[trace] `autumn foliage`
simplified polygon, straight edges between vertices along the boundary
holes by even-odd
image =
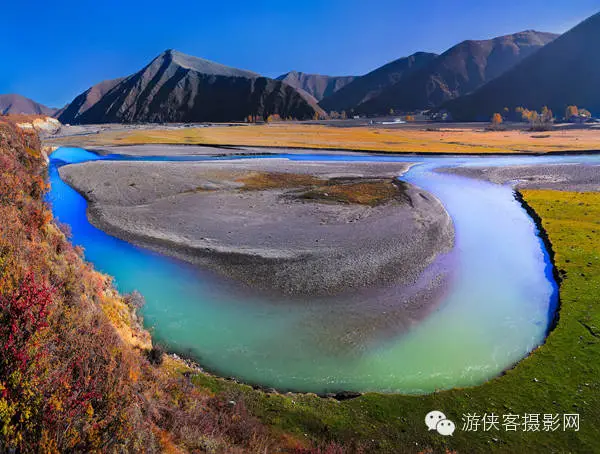
[[[135,298],[124,298],[115,291],[109,278],[97,272],[83,260],[81,251],[70,244],[63,230],[55,224],[43,196],[47,190],[45,158],[36,135],[22,131],[6,121],[0,122],[0,451],[27,452],[160,452],[168,451],[265,452],[280,442],[261,423],[248,412],[240,396],[231,405],[231,397],[215,395],[195,386],[184,375],[166,373],[160,365],[150,363],[147,352],[153,348],[136,312]]]
[[[494,125],[500,125],[503,121],[501,114],[497,113],[496,113],[492,116],[491,123]]]

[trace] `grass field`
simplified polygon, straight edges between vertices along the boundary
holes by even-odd
[[[311,395],[270,394],[204,374],[194,374],[192,380],[196,385],[235,396],[242,394],[253,413],[277,430],[294,433],[298,438],[314,440],[336,440],[352,446],[356,443],[363,447],[364,452],[439,452],[454,451],[466,453],[483,452],[529,453],[540,452],[568,452],[585,453],[600,452],[600,329],[600,193],[575,193],[539,190],[523,191],[524,199],[539,215],[555,252],[555,263],[562,276],[560,319],[544,345],[503,375],[477,387],[445,391],[423,396],[369,394],[340,402]],[[515,432],[503,430],[503,414],[523,415],[534,414],[559,414],[562,422],[562,414],[580,414],[580,430],[542,431],[523,431],[521,427]],[[443,437],[434,431],[428,432],[424,423],[425,414],[434,409],[443,411],[456,425],[457,429],[452,437]],[[481,426],[474,432],[463,431],[463,414],[476,414],[480,417],[487,413],[499,416],[500,430],[483,431]]]
[[[550,132],[502,131],[485,131],[484,127],[459,129],[438,129],[434,130],[402,128],[392,129],[369,127],[333,127],[320,125],[280,124],[170,129],[152,129],[120,131],[108,131],[97,134],[61,138],[48,141],[50,145],[100,146],[156,143],[167,144],[194,144],[293,147],[325,149],[329,148],[389,152],[488,153],[539,153],[557,151],[600,150],[600,129],[555,130]]]

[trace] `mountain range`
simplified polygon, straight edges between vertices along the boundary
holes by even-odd
[[[57,109],[50,108],[18,94],[0,94],[0,114],[4,115],[15,114],[40,115],[46,115],[50,116],[54,115]]]
[[[274,79],[246,70],[231,67],[171,50],[163,52],[138,72],[126,77],[102,82],[81,93],[68,105],[56,112],[19,95],[0,95],[0,113],[15,113],[54,114],[62,123],[209,122],[261,119],[275,114],[282,118],[309,119],[332,111],[372,115],[414,111],[422,109],[448,110],[455,120],[488,120],[492,113],[519,106],[535,110],[547,105],[557,112],[572,104],[583,106],[594,112],[600,112],[600,91],[595,87],[600,74],[600,58],[596,57],[595,44],[600,38],[600,12],[561,36],[530,30],[486,40],[466,40],[439,55],[421,51],[393,61],[362,76],[329,76],[291,71]]]
[[[357,76],[330,76],[324,75],[303,73],[303,72],[292,71],[275,78],[293,87],[301,93],[306,95],[316,102],[320,101],[324,98],[332,95],[354,80]]]
[[[436,107],[449,100],[460,97],[473,91],[502,74],[530,55],[556,38],[558,35],[530,30],[487,40],[470,40],[459,43],[425,65],[397,82],[386,87],[378,96],[358,105],[355,109],[362,113],[378,113],[387,112],[391,109],[402,111],[409,111]]]
[[[501,75],[548,43],[555,39],[557,35],[534,31],[525,31],[488,40],[464,41],[440,55],[426,52],[419,52],[393,61],[362,76],[328,76],[291,71],[274,79],[263,77],[256,73],[230,67],[172,50],[165,51],[139,72],[125,78],[101,82],[80,95],[57,115],[62,123],[161,122],[239,121],[248,117],[265,118],[271,114],[277,114],[283,118],[307,119],[333,111],[373,114],[386,114],[391,110],[406,111],[436,107],[445,102],[469,93]]]
[[[597,85],[600,78],[600,58],[596,46],[600,39],[600,12],[584,21],[503,74],[470,95],[450,102],[443,106],[449,110],[455,120],[488,120],[494,112],[501,112],[504,107],[511,109],[521,106],[538,110],[546,105],[561,117],[567,105],[575,105],[586,108],[592,112],[600,113],[600,90]]]
[[[380,95],[386,88],[402,81],[407,77],[436,59],[437,55],[433,53],[419,52],[410,56],[398,59],[372,71],[364,76],[358,77],[341,89],[321,101],[320,105],[326,112],[333,111],[341,112],[355,109],[362,104]]]

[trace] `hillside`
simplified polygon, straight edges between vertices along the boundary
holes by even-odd
[[[320,105],[326,112],[333,111],[341,112],[344,111],[349,111],[377,96],[386,88],[403,79],[413,72],[418,70],[435,59],[438,55],[431,53],[419,52],[410,56],[398,59],[378,68],[363,76],[359,77],[336,92],[320,101]]]
[[[435,107],[446,101],[468,94],[507,71],[519,62],[556,38],[558,35],[529,30],[488,40],[471,40],[465,41],[451,48],[427,65],[381,92],[380,95],[361,105],[358,110],[365,113],[385,113],[392,109],[407,111]]]
[[[249,116],[263,118],[275,113],[284,118],[308,119],[313,117],[315,110],[296,90],[285,83],[264,77],[249,71],[233,68],[206,60],[186,55],[175,50],[169,50],[162,53],[143,69],[117,83],[88,108],[81,112],[81,108],[90,97],[84,93],[73,107],[65,110],[58,118],[63,123],[103,123],[172,122],[235,121],[243,121]]]
[[[295,71],[291,71],[276,78],[276,80],[280,80],[302,92],[306,93],[318,102],[324,98],[331,95],[356,79],[356,76],[331,76],[315,74],[309,74]]]
[[[78,96],[69,104],[55,114],[57,118],[68,119],[70,123],[76,123],[81,116],[83,114],[98,102],[113,88],[121,82],[123,78],[103,81],[93,86]]]
[[[600,113],[600,90],[598,90],[598,81],[600,77],[600,59],[595,45],[600,41],[600,13],[587,19],[534,54],[509,71],[483,87],[471,95],[447,104],[447,108],[457,120],[489,119],[494,112],[500,112],[505,106],[511,109],[521,106],[531,109],[540,109],[545,105],[551,108],[557,115],[561,115],[569,104],[585,107],[596,114]]]
[[[0,425],[2,452],[217,452],[240,453],[286,452],[315,453],[290,436],[284,439],[257,420],[245,406],[244,397],[237,392],[219,393],[191,383],[190,374],[205,376],[182,362],[165,355],[153,345],[137,312],[144,301],[139,294],[121,295],[114,289],[110,277],[100,274],[84,261],[81,249],[71,246],[64,228],[55,223],[46,201],[46,157],[35,134],[21,129],[8,121],[0,120],[0,229]]]
[[[0,94],[0,115],[16,115],[20,114],[31,115],[53,115],[56,111],[56,109],[47,107],[21,95],[15,94]]]

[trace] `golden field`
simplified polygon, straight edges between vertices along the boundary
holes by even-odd
[[[105,145],[158,144],[191,144],[214,145],[292,147],[324,149],[340,149],[387,152],[450,153],[534,153],[600,150],[600,129],[561,129],[545,132],[534,132],[514,130],[506,131],[488,131],[483,127],[435,129],[359,127],[334,127],[322,125],[292,124],[221,126],[194,128],[109,131],[94,134],[60,138],[49,141],[52,145],[100,146]]]

